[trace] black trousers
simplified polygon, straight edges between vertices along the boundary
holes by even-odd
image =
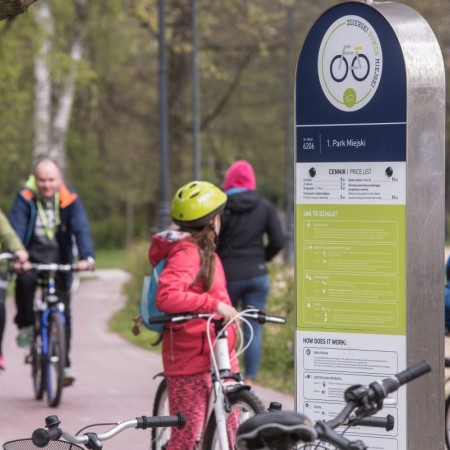
[[[15,321],[19,329],[25,327],[29,326],[34,324],[34,313],[33,306],[36,290],[38,286],[39,276],[36,272],[29,272],[17,274],[15,289],[15,299],[17,310]],[[65,273],[56,273],[55,280],[55,285],[56,293],[65,306],[64,312],[66,320],[65,326],[66,336],[66,346],[67,354],[66,367],[70,367],[70,362],[69,355],[71,344],[71,319],[70,296],[70,291]]]

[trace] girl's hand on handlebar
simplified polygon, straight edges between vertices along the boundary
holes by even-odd
[[[234,307],[223,302],[219,302],[218,307],[217,305],[216,313],[221,316],[222,316],[225,322],[228,322],[237,318],[238,314],[238,312]]]

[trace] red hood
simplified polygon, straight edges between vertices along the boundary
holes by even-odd
[[[168,257],[173,250],[185,240],[191,236],[190,233],[173,230],[167,230],[153,236],[151,244],[148,255],[152,267],[156,266],[162,259]]]

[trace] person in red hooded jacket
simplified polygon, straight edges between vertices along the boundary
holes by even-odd
[[[226,194],[209,182],[201,181],[193,181],[179,188],[172,201],[171,215],[175,224],[179,226],[179,230],[167,230],[153,236],[149,252],[149,259],[154,268],[162,258],[167,258],[164,269],[160,275],[156,297],[156,304],[159,310],[168,314],[185,312],[219,314],[226,322],[236,317],[238,313],[231,303],[226,287],[225,276],[221,262],[215,251],[215,241],[220,229],[220,216],[227,199]],[[210,370],[210,352],[206,339],[206,328],[208,324],[204,319],[194,319],[181,324],[166,324],[163,332],[162,351],[163,366],[167,382],[170,414],[175,414],[180,411],[186,415],[186,427],[181,430],[173,428],[167,450],[191,450],[194,446],[202,426],[212,386]],[[233,360],[236,337],[236,327],[230,325],[228,335],[229,347],[232,360],[233,370],[237,372],[237,359]],[[215,335],[213,325],[209,325],[213,339]]]
[[[227,281],[227,287],[233,306],[240,306],[243,310],[248,308],[265,309],[270,287],[270,282],[267,265],[282,249],[284,242],[284,234],[274,206],[256,192],[256,178],[253,168],[247,160],[237,160],[227,169],[222,187],[227,195],[227,201],[222,217],[222,224],[217,249],[223,265]],[[245,382],[250,385],[257,379],[262,351],[262,326],[252,320],[253,338],[244,355],[245,377]],[[250,340],[251,331],[248,327],[244,327],[244,338],[245,344]]]

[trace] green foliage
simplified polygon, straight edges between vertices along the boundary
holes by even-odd
[[[275,389],[294,394],[295,370],[295,305],[294,282],[294,268],[291,266],[273,263],[271,266],[271,289],[266,309],[268,313],[285,317],[288,322],[284,325],[266,324],[263,329],[263,348],[260,372],[258,376],[258,382],[264,385],[269,386]]]
[[[91,229],[92,235],[97,247],[104,249],[110,249],[119,248],[124,246],[125,224],[122,217],[118,213],[115,215],[109,215],[102,220],[98,219],[92,222]]]
[[[158,4],[153,0],[89,0],[84,24],[83,61],[77,64],[77,88],[67,141],[68,161],[67,181],[78,191],[85,204],[94,232],[96,247],[121,245],[146,236],[159,222],[160,182],[158,28]],[[285,204],[286,190],[285,179],[293,176],[293,168],[285,162],[292,160],[292,148],[286,149],[286,138],[294,126],[286,124],[286,116],[294,107],[287,104],[293,95],[295,65],[304,39],[315,20],[328,8],[340,2],[335,0],[318,0],[314,2],[279,0],[212,0],[198,4],[198,28],[201,106],[201,177],[220,185],[225,169],[237,158],[245,158],[253,162],[258,180],[258,190],[280,207]],[[38,2],[11,22],[0,22],[0,147],[2,191],[0,206],[7,211],[12,203],[15,192],[29,173],[32,161],[34,90],[33,64],[44,32],[35,23]],[[193,176],[192,46],[191,13],[189,2],[166,2],[166,31],[168,58],[169,148],[169,195]],[[54,85],[54,103],[73,64],[68,53],[74,33],[75,3],[56,0],[39,0],[49,2],[54,15],[55,32],[50,64]],[[447,22],[450,11],[449,0],[409,0],[408,4],[422,14],[431,25],[445,56],[450,43],[450,29]],[[288,35],[287,16],[290,9],[294,26],[292,35]],[[292,50],[288,61],[286,52],[290,46]]]
[[[127,270],[129,263],[128,261],[129,257],[129,253],[124,249],[102,249],[95,252],[96,269],[104,269],[115,268],[120,269]]]

